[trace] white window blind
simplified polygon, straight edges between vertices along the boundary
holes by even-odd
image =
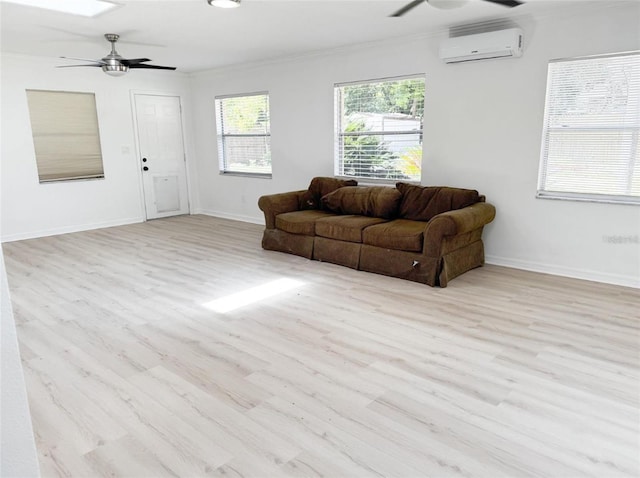
[[[629,203],[640,203],[640,155],[639,151],[640,115],[640,51],[610,55],[554,61],[549,64],[538,190],[538,197],[543,197]]]
[[[334,89],[335,105],[335,175],[340,176],[375,179],[420,181],[421,176],[423,124],[425,85],[424,75],[335,85]]]
[[[93,93],[35,90],[26,90],[38,172],[40,182],[46,182],[78,179],[103,178],[104,174],[95,98]]]
[[[270,124],[269,98],[268,93],[255,93],[253,94],[219,97],[215,99],[219,164],[221,173],[233,173],[265,176],[270,177],[272,171],[271,164]]]

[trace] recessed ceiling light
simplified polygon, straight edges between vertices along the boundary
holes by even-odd
[[[93,17],[119,6],[108,1],[100,0],[2,0],[0,1],[34,7],[65,13],[89,17]]]
[[[223,8],[234,8],[240,6],[240,1],[242,0],[207,0],[209,4],[215,6]]]

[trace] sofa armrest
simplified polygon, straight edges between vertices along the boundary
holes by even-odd
[[[483,227],[494,219],[495,215],[495,206],[485,202],[480,202],[475,204],[461,209],[445,212],[437,215],[430,220],[425,230],[424,236],[423,253],[433,256],[438,255],[441,249],[440,246],[445,236],[450,236],[461,235]]]
[[[303,200],[303,196],[308,190],[302,190],[300,191],[295,191],[270,195],[266,195],[259,198],[258,203],[259,208],[263,211],[265,218],[266,229],[275,229],[275,217],[279,214],[289,212],[298,211]]]

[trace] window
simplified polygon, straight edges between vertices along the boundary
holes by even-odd
[[[424,77],[415,76],[336,85],[334,89],[335,105],[335,175],[340,176],[377,179],[420,181],[422,156],[422,137],[425,85]]]
[[[640,115],[640,52],[634,52],[549,62],[546,103],[538,187],[538,197],[543,197],[640,204],[640,155],[639,151]]]
[[[103,178],[104,174],[98,125],[95,96],[91,93],[35,90],[26,90],[39,179],[41,183],[46,182],[81,179]]]
[[[271,177],[270,113],[269,108],[269,98],[267,93],[257,93],[253,94],[219,97],[215,98],[217,125],[218,151],[221,173],[231,173]]]

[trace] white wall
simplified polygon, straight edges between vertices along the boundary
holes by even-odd
[[[135,91],[170,93],[182,96],[188,105],[188,77],[178,72],[150,71],[135,70],[123,77],[115,78],[107,76],[98,68],[73,68],[55,69],[61,60],[2,54],[1,62],[2,70],[1,111],[1,219],[0,228],[3,242],[7,241],[141,221],[145,218],[141,194],[140,171],[136,150],[130,92]],[[39,184],[25,89],[46,89],[91,92],[95,93],[98,115],[105,176],[104,180],[77,181]],[[187,154],[190,141],[187,137]],[[190,131],[187,123],[185,131]]]
[[[197,100],[194,111],[198,182],[201,193],[195,209],[201,212],[256,222],[263,221],[256,203],[260,195],[305,188],[314,175],[333,175],[333,83],[418,73],[427,73],[425,139],[422,184],[476,188],[497,206],[497,218],[485,231],[486,261],[509,266],[640,287],[640,245],[633,242],[611,243],[609,236],[636,237],[640,232],[640,210],[634,206],[535,199],[546,82],[547,63],[550,59],[640,49],[640,4],[611,4],[619,6],[572,16],[518,20],[525,31],[525,52],[523,58],[445,65],[437,57],[437,46],[442,34],[385,44],[367,45],[286,61],[209,71],[193,75],[191,92]],[[218,175],[213,102],[214,96],[266,90],[270,93],[272,136],[273,178],[269,180]]]

